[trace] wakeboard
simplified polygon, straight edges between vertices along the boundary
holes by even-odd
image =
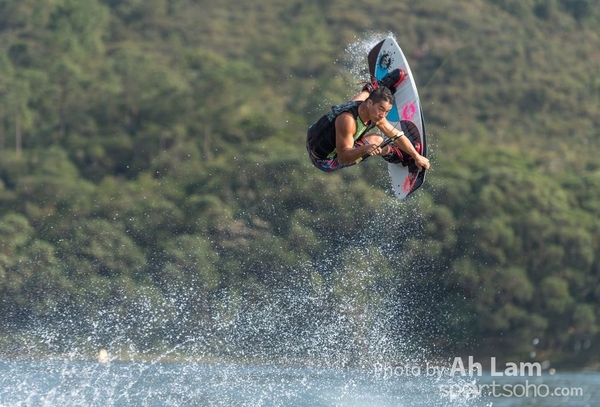
[[[427,146],[425,128],[422,109],[415,81],[408,63],[402,50],[395,39],[390,36],[376,45],[368,54],[368,62],[370,75],[380,80],[389,72],[397,68],[401,68],[406,72],[407,76],[398,87],[394,95],[396,101],[387,116],[388,121],[397,128],[402,130],[415,147],[418,142],[421,147],[421,155],[427,157]],[[410,195],[422,185],[425,179],[425,170],[419,171],[412,159],[406,167],[401,164],[388,163],[388,168],[392,182],[392,186],[395,196],[399,199],[404,199]]]

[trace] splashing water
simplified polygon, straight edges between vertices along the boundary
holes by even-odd
[[[397,257],[398,243],[422,229],[417,202],[413,201],[410,208],[393,202],[381,213],[373,214],[370,227],[354,238],[336,247],[328,247],[321,263],[307,265],[300,284],[278,287],[268,297],[260,298],[221,291],[217,302],[222,308],[213,310],[204,323],[198,324],[192,311],[198,305],[197,286],[170,286],[170,294],[158,301],[144,292],[130,302],[127,315],[116,303],[95,315],[82,316],[65,310],[52,310],[44,321],[33,321],[30,331],[23,335],[18,357],[0,357],[0,406],[30,405],[51,406],[130,405],[153,406],[206,405],[379,405],[470,405],[478,399],[469,392],[471,382],[458,378],[441,379],[443,384],[452,384],[453,392],[442,398],[439,389],[440,379],[413,373],[416,367],[423,369],[433,358],[426,344],[433,339],[428,335],[441,331],[436,322],[422,313],[416,318],[413,310],[422,307],[423,298],[415,294],[408,275],[423,273],[429,265],[415,266],[413,259],[419,254],[406,249],[393,269],[383,270],[377,265],[382,258]],[[106,349],[102,363],[93,360],[98,349]],[[399,375],[398,366],[412,366],[411,373],[407,368]],[[391,230],[396,230],[394,241],[390,241]]]

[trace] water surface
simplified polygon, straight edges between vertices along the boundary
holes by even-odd
[[[491,377],[488,372],[479,377],[447,376],[427,376],[423,370],[417,375],[385,375],[375,369],[335,369],[271,366],[245,366],[226,364],[113,362],[105,364],[77,361],[0,361],[0,406],[256,406],[595,406],[600,398],[600,373],[558,373],[554,375],[544,374],[540,377]]]

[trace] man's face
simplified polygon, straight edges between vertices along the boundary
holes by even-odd
[[[392,108],[392,104],[386,101],[383,101],[375,103],[374,104],[372,100],[368,100],[367,103],[368,110],[369,112],[370,120],[374,122],[378,122],[384,118],[385,118]]]

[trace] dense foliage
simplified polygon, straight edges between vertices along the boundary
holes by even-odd
[[[392,338],[390,348],[412,336],[454,350],[498,356],[528,355],[535,337],[539,356],[589,363],[597,362],[600,321],[600,173],[598,129],[600,125],[600,10],[594,0],[480,0],[362,1],[347,7],[343,1],[67,0],[0,0],[0,322],[4,341],[17,353],[24,352],[18,339],[37,325],[50,326],[66,319],[80,321],[66,329],[77,338],[93,334],[91,346],[118,345],[124,338],[145,349],[201,342],[206,355],[310,359],[335,350],[342,356],[383,352],[374,348],[376,331]],[[430,135],[433,167],[424,188],[405,204],[392,200],[383,163],[371,162],[334,174],[321,174],[309,164],[304,151],[304,129],[330,105],[346,99],[364,79],[364,46],[392,31],[405,50],[419,83]],[[128,320],[117,329],[109,321]]]

